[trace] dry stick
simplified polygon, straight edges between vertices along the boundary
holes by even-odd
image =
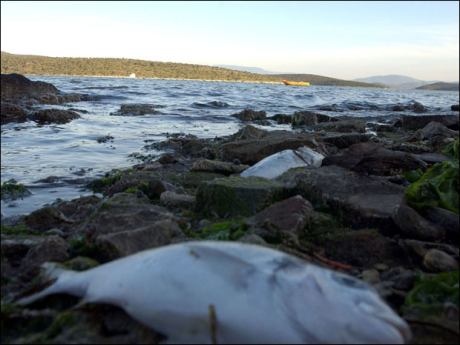
[[[325,264],[334,268],[338,269],[347,270],[351,270],[353,267],[347,264],[342,263],[328,259],[324,257],[319,254],[315,253],[313,253],[313,256]]]

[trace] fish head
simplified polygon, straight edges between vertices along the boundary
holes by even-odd
[[[333,297],[333,301],[339,309],[339,312],[345,313],[344,317],[347,321],[344,331],[344,337],[351,340],[356,343],[375,343],[398,344],[409,342],[412,336],[409,325],[381,298],[375,289],[363,281],[349,275],[329,270],[323,272],[325,278],[322,283],[325,292]]]

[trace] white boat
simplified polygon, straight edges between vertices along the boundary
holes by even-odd
[[[135,73],[131,73],[129,76],[129,78],[136,78],[136,77]]]

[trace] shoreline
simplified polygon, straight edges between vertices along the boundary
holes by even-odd
[[[195,81],[218,82],[237,83],[260,84],[278,84],[282,85],[282,82],[268,81],[257,81],[235,80],[229,80],[207,79],[201,79],[179,78],[171,78],[149,77],[138,77],[132,78],[128,76],[117,76],[109,75],[111,76],[97,75],[78,75],[56,74],[23,74],[26,76],[34,76],[57,77],[74,77],[97,78],[102,78],[123,79],[146,80],[164,80]]]

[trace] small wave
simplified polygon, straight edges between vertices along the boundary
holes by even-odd
[[[126,86],[88,86],[81,89],[98,90],[114,90],[123,89],[127,89],[130,87]]]
[[[206,103],[194,102],[192,105],[192,107],[199,108],[226,108],[230,106],[228,103],[220,101],[212,101]]]

